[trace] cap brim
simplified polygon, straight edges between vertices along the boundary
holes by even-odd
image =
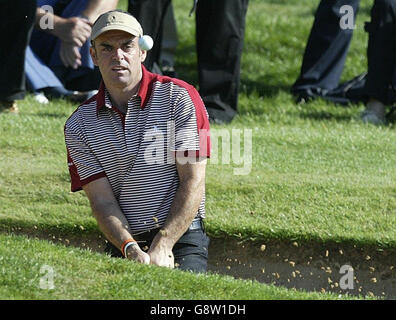
[[[124,31],[134,36],[141,36],[141,32],[138,30],[127,26],[121,25],[111,24],[113,25],[109,25],[99,30],[94,34],[91,35],[91,40],[94,40],[99,36],[105,32],[113,30],[117,30]]]

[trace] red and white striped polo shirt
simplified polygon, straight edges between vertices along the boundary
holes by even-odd
[[[138,94],[129,100],[127,111],[125,115],[112,105],[105,87],[102,82],[98,94],[85,102],[70,116],[65,125],[65,140],[67,149],[69,170],[71,177],[71,191],[81,190],[83,185],[102,177],[107,177],[114,193],[133,233],[148,230],[162,226],[168,214],[179,184],[179,180],[174,159],[176,151],[192,152],[199,157],[210,157],[209,121],[205,107],[198,93],[194,87],[180,80],[154,74],[149,72],[142,66],[143,75]],[[205,196],[204,195],[196,216],[205,216]]]

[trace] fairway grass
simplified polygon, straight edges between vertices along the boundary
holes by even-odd
[[[212,131],[241,134],[241,155],[246,148],[244,137],[252,132],[252,163],[246,175],[236,175],[234,170],[245,166],[231,157],[229,163],[208,163],[206,190],[206,228],[210,236],[260,241],[271,240],[308,242],[325,246],[326,242],[396,249],[396,137],[395,122],[381,127],[362,124],[358,117],[364,105],[342,107],[320,100],[297,106],[288,90],[298,74],[305,45],[318,1],[306,0],[271,1],[251,0],[249,4],[245,45],[242,62],[239,114],[230,125],[211,125]],[[77,106],[62,100],[54,100],[47,105],[39,105],[30,95],[19,103],[20,115],[0,113],[0,271],[0,298],[19,299],[269,299],[329,298],[333,296],[288,291],[250,281],[239,281],[216,275],[200,276],[148,266],[142,266],[97,254],[9,234],[19,229],[33,237],[36,232],[68,234],[99,233],[84,192],[71,193],[63,133],[64,123]],[[173,2],[179,31],[176,66],[180,78],[197,85],[197,79],[194,31],[194,18],[187,16],[192,3],[179,0]],[[363,30],[363,22],[367,21],[371,1],[362,0],[356,28],[342,79],[347,80],[365,71],[367,35]],[[53,266],[58,274],[56,290],[37,290],[39,270],[44,263]],[[227,150],[220,147],[211,154],[220,160]],[[137,274],[140,280],[135,283],[132,274]],[[195,283],[202,284],[202,289],[196,290]]]

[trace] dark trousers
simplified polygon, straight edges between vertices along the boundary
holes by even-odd
[[[365,87],[365,94],[370,98],[374,98],[385,104],[389,104],[394,102],[394,98],[389,87],[394,83],[394,78],[396,67],[396,0],[375,0],[374,5],[371,11],[371,19],[370,23],[366,24],[366,30],[369,34],[369,38],[367,51],[368,63],[368,68],[367,81]]]
[[[249,0],[199,0],[196,9],[196,39],[200,93],[210,116],[226,122],[231,121],[237,112],[240,75],[240,66],[245,30],[245,19]],[[145,33],[153,37],[154,41],[154,47],[148,54],[145,65],[151,71],[154,61],[158,63],[161,49],[162,23],[166,10],[171,0],[130,0],[128,10],[132,14],[139,20]]]
[[[244,40],[245,24],[245,20],[248,4],[248,0],[199,0],[196,13],[196,35],[198,66],[199,76],[200,94],[207,108],[209,115],[227,122],[232,120],[237,112],[238,97],[240,81],[240,68],[241,58]]]
[[[175,267],[181,270],[202,273],[206,272],[207,268],[208,253],[209,239],[203,227],[195,230],[188,230],[178,241],[174,246],[173,251],[175,262]],[[140,235],[134,236],[142,250],[146,252],[149,248],[153,239],[159,230],[158,228],[154,230]],[[118,248],[117,248],[108,241],[105,251],[113,257],[123,258],[123,256]]]
[[[36,4],[36,0],[15,0],[11,1],[0,1],[0,28],[2,35],[0,54],[1,67],[0,70],[0,100],[10,101],[24,98],[25,92],[25,72],[24,68],[26,48],[29,42],[35,18]]]
[[[129,0],[128,10],[140,23],[143,29],[144,34],[148,34],[153,38],[154,42],[153,48],[149,51],[148,51],[146,59],[144,63],[145,67],[152,71],[154,62],[155,63],[159,64],[159,60],[161,51],[162,35],[162,26],[166,11],[171,1],[172,0]]]
[[[314,22],[307,44],[304,55],[300,74],[293,86],[292,90],[294,94],[310,90],[315,94],[321,95],[337,87],[343,70],[353,32],[353,29],[342,29],[340,26],[340,20],[343,15],[339,10],[344,4],[353,7],[355,19],[359,7],[360,0],[322,0],[317,9]]]

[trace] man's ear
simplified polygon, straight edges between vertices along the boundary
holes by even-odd
[[[90,54],[92,59],[95,66],[98,66],[97,60],[96,51],[93,47],[90,47]]]
[[[144,62],[147,56],[147,51],[145,50],[141,50],[140,59],[142,64]]]

